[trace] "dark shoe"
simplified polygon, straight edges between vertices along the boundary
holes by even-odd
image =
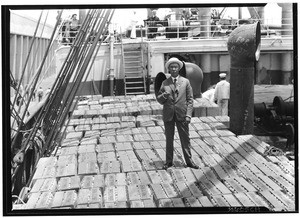
[[[173,166],[173,164],[164,164],[163,169],[167,170],[169,168]]]
[[[199,169],[199,166],[195,164],[187,164],[187,168],[188,167],[195,169]]]

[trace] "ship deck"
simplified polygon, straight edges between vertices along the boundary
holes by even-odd
[[[201,208],[228,207],[263,207],[271,211],[295,211],[295,186],[294,163],[283,155],[273,156],[263,155],[271,146],[252,135],[236,135],[228,129],[229,117],[218,115],[214,106],[209,107],[201,99],[197,99],[195,111],[190,127],[190,134],[193,161],[201,167],[197,170],[185,167],[184,161],[178,135],[175,133],[174,166],[166,170],[162,169],[165,158],[165,140],[163,123],[161,119],[161,106],[156,102],[154,94],[134,96],[88,96],[85,100],[79,101],[71,117],[66,124],[66,132],[60,145],[49,157],[43,157],[39,161],[31,183],[28,201],[18,209],[84,209],[100,208],[97,213],[105,213],[105,208],[184,208],[188,207]]]

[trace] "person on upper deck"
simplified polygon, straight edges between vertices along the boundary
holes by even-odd
[[[136,26],[138,22],[138,20],[137,16],[136,11],[133,11],[133,14],[131,18],[131,32],[130,37],[131,39],[135,39],[136,37]]]
[[[190,16],[189,11],[187,11],[184,9],[183,11],[182,9],[181,18],[184,22],[185,26],[189,26],[190,25],[190,21],[188,20],[190,20]]]
[[[79,20],[77,18],[77,14],[73,14],[71,18],[70,25],[70,41],[71,43],[74,42],[76,36],[79,28]]]
[[[144,20],[146,23],[147,28],[148,26],[148,38],[156,38],[157,33],[158,25],[160,21],[160,19],[156,16],[157,10],[153,10],[152,12],[152,16],[145,20]]]

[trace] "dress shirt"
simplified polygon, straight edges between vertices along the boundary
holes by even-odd
[[[173,76],[172,78],[173,84],[174,82],[175,78],[177,83],[178,81],[179,76],[176,77],[174,78]]]

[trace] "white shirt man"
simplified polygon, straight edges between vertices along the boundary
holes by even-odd
[[[135,12],[134,10],[133,15],[131,18],[131,33],[130,37],[131,39],[135,39],[136,37],[136,26],[138,22],[138,17],[137,19],[136,10]]]
[[[214,101],[217,101],[218,106],[221,108],[221,112],[222,116],[227,116],[228,114],[228,103],[230,96],[230,86],[229,82],[226,81],[226,75],[225,73],[221,73],[220,75],[219,73],[220,79],[220,83],[219,81],[216,85],[214,96]]]

